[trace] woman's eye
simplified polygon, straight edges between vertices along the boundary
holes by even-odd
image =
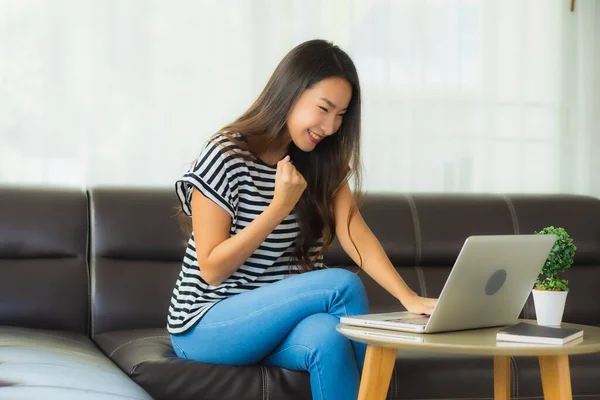
[[[340,119],[344,117],[345,114],[338,114],[338,116]]]
[[[328,112],[328,109],[324,107],[320,106],[318,107],[325,112]]]

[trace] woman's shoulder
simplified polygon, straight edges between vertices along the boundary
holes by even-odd
[[[209,137],[205,144],[205,147],[210,149],[217,148],[223,149],[225,151],[240,153],[244,152],[243,145],[243,139],[239,135],[231,134],[227,134],[220,132],[218,132]]]
[[[202,154],[219,154],[221,158],[234,159],[240,158],[242,159],[247,157],[248,152],[243,147],[243,142],[238,139],[234,136],[224,134],[220,132],[209,137],[204,144]]]

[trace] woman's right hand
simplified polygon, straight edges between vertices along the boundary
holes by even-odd
[[[431,315],[437,303],[438,299],[436,298],[427,298],[419,296],[414,292],[408,299],[404,299],[402,303],[409,313]]]
[[[290,156],[288,155],[277,163],[277,168],[275,180],[275,184],[274,197],[272,203],[274,206],[282,208],[291,213],[307,186],[307,182],[290,161]]]

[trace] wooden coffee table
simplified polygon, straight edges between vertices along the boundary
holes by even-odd
[[[520,343],[507,343],[497,344],[496,333],[500,328],[492,328],[433,334],[394,333],[408,339],[382,338],[365,337],[365,332],[375,332],[380,330],[339,324],[336,329],[348,338],[368,344],[358,398],[360,400],[382,400],[386,397],[398,350],[407,349],[421,351],[470,355],[494,355],[494,399],[499,400],[510,400],[510,356],[536,356],[539,360],[544,396],[546,400],[561,400],[572,399],[569,363],[568,355],[600,352],[600,328],[582,325],[564,323],[561,327],[584,329],[584,337],[575,344],[560,346],[532,345]],[[519,320],[523,322],[536,324],[535,320]],[[384,332],[394,334],[393,330]]]

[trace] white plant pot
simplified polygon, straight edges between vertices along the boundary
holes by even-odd
[[[560,326],[562,319],[568,291],[552,291],[536,290],[532,290],[536,314],[538,325],[549,326]]]

